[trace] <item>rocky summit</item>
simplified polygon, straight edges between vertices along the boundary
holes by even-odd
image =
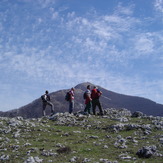
[[[111,108],[109,109],[105,109],[104,116],[99,116],[89,115],[81,111],[79,111],[73,114],[66,113],[57,113],[52,116],[48,116],[39,118],[24,119],[22,116],[12,118],[4,117],[0,117],[0,162],[13,163],[80,163],[123,163],[127,162],[136,163],[163,163],[163,117],[157,116],[158,117],[144,115],[142,112],[132,112],[126,109],[117,109]]]

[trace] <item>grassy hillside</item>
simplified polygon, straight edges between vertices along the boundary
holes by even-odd
[[[66,113],[58,113],[52,117],[46,117],[35,119],[23,119],[22,117],[12,118],[0,117],[0,162],[17,163],[30,163],[41,162],[46,163],[50,162],[59,163],[70,163],[68,162],[83,163],[87,162],[94,163],[107,163],[111,162],[118,163],[132,162],[139,163],[161,163],[163,162],[163,118],[161,117],[144,116],[132,117],[130,112],[125,109],[117,110],[113,109],[109,109],[104,116],[96,116],[79,114],[73,115]],[[143,157],[139,157],[135,154],[144,146],[149,147],[149,148],[154,146],[155,150],[148,158]]]

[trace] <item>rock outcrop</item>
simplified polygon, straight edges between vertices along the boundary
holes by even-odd
[[[162,163],[163,151],[163,117],[148,116],[144,114],[131,113],[131,111],[124,109],[116,109],[113,108],[105,110],[105,114],[102,116],[96,116],[83,113],[85,112],[80,111],[73,114],[65,113],[57,113],[52,116],[48,116],[40,118],[25,119],[22,117],[9,118],[5,117],[0,117],[0,158],[0,162],[19,162],[30,163],[53,162],[63,163],[64,162],[80,162],[84,163],[88,162],[105,163],[118,163],[126,160],[128,162],[155,162]]]

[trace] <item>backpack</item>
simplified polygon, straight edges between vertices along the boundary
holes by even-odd
[[[86,99],[87,97],[87,92],[84,92],[83,97],[83,99]]]
[[[45,99],[45,95],[42,95],[41,98],[43,102],[44,102],[48,101]]]
[[[96,96],[97,99],[99,99],[102,93],[102,92],[97,89]]]
[[[65,96],[65,100],[68,101],[70,100],[70,93],[68,91]]]

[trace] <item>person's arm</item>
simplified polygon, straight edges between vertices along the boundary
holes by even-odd
[[[51,100],[49,95],[47,95],[47,101],[50,101]]]
[[[87,98],[90,100],[88,101],[92,101],[91,94],[89,93],[87,93]]]
[[[70,100],[73,100],[74,98],[74,93],[71,91],[69,92],[70,96]]]
[[[103,93],[99,90],[97,90],[99,96],[103,95],[101,94]]]

